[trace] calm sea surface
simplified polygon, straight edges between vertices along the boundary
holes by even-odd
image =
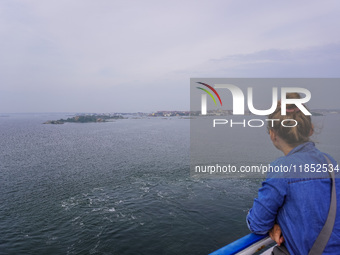
[[[130,119],[120,120],[110,123],[67,123],[63,125],[43,125],[44,120],[66,118],[66,114],[11,114],[0,119],[0,254],[207,254],[249,233],[245,221],[245,217],[255,197],[261,181],[257,179],[194,179],[190,177],[189,169],[190,157],[189,152],[190,140],[188,119],[170,118]],[[317,147],[329,152],[339,161],[339,135],[337,134],[340,121],[339,114],[322,117],[318,122],[321,132],[315,139],[321,143]],[[230,155],[236,160],[243,160],[237,155]],[[262,142],[252,140],[251,144]],[[277,151],[274,156],[281,156]]]

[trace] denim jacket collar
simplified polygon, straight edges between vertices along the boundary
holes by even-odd
[[[308,151],[315,147],[315,143],[310,141],[305,143],[304,143],[297,146],[290,151],[286,156],[288,156],[297,152],[302,151]]]

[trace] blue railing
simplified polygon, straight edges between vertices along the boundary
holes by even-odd
[[[244,250],[250,246],[264,239],[266,239],[268,238],[268,234],[266,235],[259,235],[251,233],[229,244],[210,254],[211,255],[230,255],[235,254],[239,252]]]

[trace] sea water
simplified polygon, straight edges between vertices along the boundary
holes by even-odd
[[[261,184],[261,179],[200,179],[190,177],[190,148],[189,120],[178,118],[155,118],[127,119],[106,123],[68,123],[61,125],[44,125],[45,120],[67,118],[66,114],[11,114],[0,118],[0,254],[207,254],[249,233],[244,220]],[[319,124],[321,133],[317,137],[318,145],[339,160],[339,137],[337,133],[340,115],[323,116]],[[229,155],[236,161],[241,161],[244,155]],[[254,147],[250,146],[246,154],[251,155],[254,151]],[[255,141],[250,144],[263,144],[263,140]]]

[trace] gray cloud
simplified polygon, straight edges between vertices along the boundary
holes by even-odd
[[[1,112],[74,111],[149,111],[161,109],[189,109],[189,77],[299,77],[334,77],[339,75],[335,67],[339,65],[339,35],[336,31],[339,20],[338,14],[340,5],[337,1],[286,1],[282,2],[264,1],[136,1],[82,0],[34,1],[13,0],[0,2],[0,106]]]

